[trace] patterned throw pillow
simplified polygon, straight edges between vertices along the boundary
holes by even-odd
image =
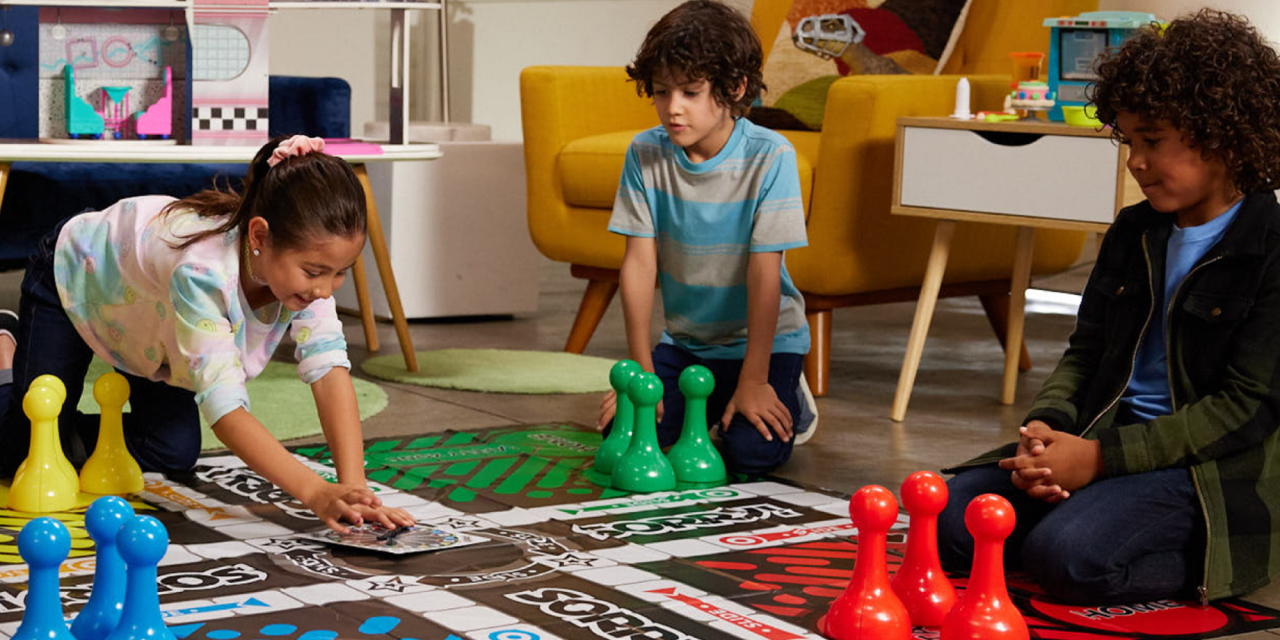
[[[786,19],[781,26],[763,72],[768,91],[748,116],[755,123],[777,129],[821,129],[826,97],[830,85],[840,77],[856,74],[934,74],[941,68],[950,52],[950,44],[962,28],[969,0],[794,0]]]

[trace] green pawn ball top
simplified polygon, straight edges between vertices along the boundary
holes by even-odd
[[[632,379],[628,389],[628,393],[634,403],[638,406],[656,406],[663,398],[664,389],[660,378],[653,373],[642,372]]]
[[[712,393],[715,386],[714,377],[707,367],[700,365],[692,365],[684,369],[679,377],[678,382],[679,389],[686,398],[708,398]]]
[[[626,393],[629,385],[634,376],[643,371],[637,362],[630,360],[622,360],[613,365],[610,371],[609,380],[611,386],[617,394]]]

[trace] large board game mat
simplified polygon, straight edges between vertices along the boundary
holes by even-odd
[[[298,536],[321,525],[303,506],[230,456],[204,457],[191,473],[177,476],[148,475],[145,490],[130,500],[137,511],[158,517],[168,528],[171,544],[158,570],[158,589],[164,618],[178,640],[574,640],[609,638],[702,640],[819,638],[817,623],[845,587],[858,553],[846,495],[775,479],[751,479],[716,488],[632,495],[593,482],[590,465],[601,436],[585,426],[523,425],[367,442],[367,473],[384,502],[410,511],[420,522],[484,539],[468,546],[397,556],[331,545]],[[1125,606],[1068,606],[1051,601],[1026,579],[1010,574],[1008,588],[1036,638],[1064,640],[1222,637],[1280,627],[1280,612],[1241,600],[1226,600],[1204,607],[1190,601],[1164,600]],[[0,510],[0,638],[13,635],[25,610],[26,572],[13,541],[32,515]],[[56,515],[73,533],[72,553],[61,569],[63,610],[69,618],[89,599],[94,563],[92,541],[84,530],[83,508]],[[888,538],[890,571],[901,563],[908,520],[903,513]],[[300,447],[294,454],[322,474],[333,475],[325,447]],[[937,638],[937,630],[915,629],[915,638]],[[962,591],[964,575],[951,578]]]

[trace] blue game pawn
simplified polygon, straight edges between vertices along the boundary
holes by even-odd
[[[59,567],[68,556],[71,544],[69,530],[59,521],[50,517],[40,517],[32,520],[23,527],[18,537],[19,554],[29,566],[28,592],[25,602],[25,612],[20,626],[12,640],[75,640],[64,621],[59,583]]]
[[[126,586],[126,569],[116,547],[117,535],[124,524],[136,516],[133,507],[123,499],[113,495],[96,499],[85,513],[85,526],[96,547],[96,561],[93,586],[89,601],[73,621],[70,630],[77,640],[101,640],[107,637],[118,625],[122,612]]]
[[[127,568],[124,604],[119,622],[115,629],[107,636],[107,640],[176,640],[175,636],[165,625],[159,606],[157,579],[157,565],[167,550],[169,539],[166,529],[160,521],[150,516],[136,516],[122,526],[117,537],[117,549]]]

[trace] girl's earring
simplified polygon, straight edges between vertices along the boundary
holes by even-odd
[[[254,283],[260,286],[265,286],[269,283],[256,274],[250,260],[246,257],[244,264],[249,280]],[[256,257],[261,255],[261,252],[259,248],[250,248],[250,253]],[[246,240],[245,246],[249,247],[248,241]]]

